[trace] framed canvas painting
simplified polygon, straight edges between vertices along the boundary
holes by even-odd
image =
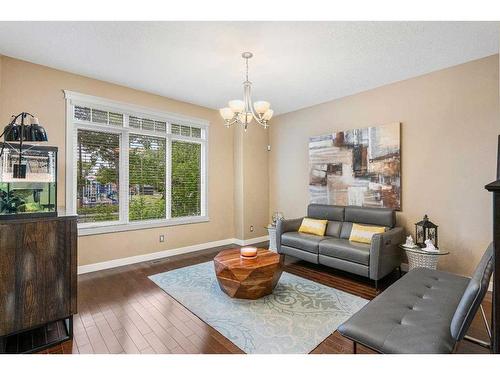
[[[400,122],[383,125],[343,131],[321,136],[311,137],[309,141],[309,186],[310,202],[337,205],[351,205],[369,207],[382,207],[401,210],[401,164],[400,141]]]

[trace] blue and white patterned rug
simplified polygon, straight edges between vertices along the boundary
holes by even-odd
[[[364,299],[285,272],[284,271],[272,295],[256,300],[233,299],[222,292],[216,279],[213,263],[208,262],[150,276],[149,278],[188,309],[235,344],[246,353],[271,353],[280,354],[295,353],[302,354],[310,352],[332,333],[345,321],[368,302]]]

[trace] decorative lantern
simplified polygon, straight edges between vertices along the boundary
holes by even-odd
[[[438,226],[430,221],[427,215],[424,215],[423,220],[415,224],[415,233],[416,241],[417,245],[421,247],[425,247],[425,241],[429,239],[437,249],[438,247]]]

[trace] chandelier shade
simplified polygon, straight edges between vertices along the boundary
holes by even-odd
[[[235,113],[239,113],[244,111],[245,107],[245,102],[241,100],[232,100],[228,102],[228,104],[231,110]]]
[[[249,81],[248,76],[248,60],[254,55],[250,52],[244,52],[241,56],[245,59],[246,65],[246,80],[243,82],[244,94],[243,100],[236,99],[228,101],[228,107],[221,108],[219,112],[227,127],[229,127],[234,124],[238,124],[243,126],[245,131],[247,130],[247,126],[254,120],[260,125],[267,129],[269,126],[268,122],[272,117],[274,113],[269,102],[265,101],[257,101],[252,104],[251,93],[251,88],[252,82]]]
[[[246,118],[244,113],[243,112],[238,115],[238,119],[241,123],[246,124],[244,123],[248,124],[252,121],[253,115],[252,113],[246,112]]]
[[[270,103],[265,101],[258,101],[254,103],[254,107],[255,111],[259,114],[263,114],[267,112],[270,108]]]
[[[264,114],[262,117],[264,118],[262,119],[268,121],[272,118],[274,111],[272,109],[268,109]]]
[[[228,107],[227,107],[219,110],[221,117],[225,120],[230,120],[234,117],[234,113],[232,109]]]

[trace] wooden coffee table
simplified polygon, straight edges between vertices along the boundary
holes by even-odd
[[[221,251],[214,259],[214,263],[215,271],[219,285],[224,292],[231,297],[245,299],[257,299],[272,293],[282,273],[282,257],[277,253],[264,249],[259,248],[257,252],[257,257],[253,259],[244,259],[240,257],[240,248]]]

